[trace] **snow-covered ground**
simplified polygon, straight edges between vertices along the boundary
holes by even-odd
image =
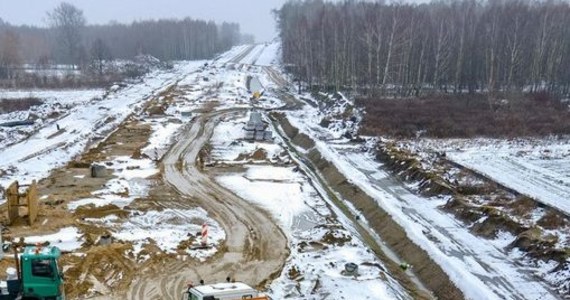
[[[284,164],[271,164],[267,161],[263,164],[253,164],[245,160],[235,161],[237,155],[263,149],[269,153],[283,153],[282,141],[276,137],[277,144],[239,142],[243,135],[241,123],[246,120],[238,115],[236,119],[226,120],[218,125],[212,138],[213,156],[218,162],[226,164],[243,164],[244,172],[227,173],[216,178],[219,183],[241,197],[258,205],[270,212],[278,222],[289,238],[291,255],[281,276],[271,285],[269,293],[276,299],[295,298],[321,299],[325,298],[340,299],[347,297],[354,299],[408,299],[407,293],[385,270],[383,266],[359,239],[355,233],[343,227],[343,224],[335,220],[334,214],[308,177],[288,159],[280,159]],[[349,262],[356,263],[359,267],[359,276],[343,275],[344,265]],[[334,242],[328,241],[332,235]]]
[[[71,105],[76,106],[85,103],[94,98],[102,96],[105,91],[104,89],[64,90],[22,90],[0,89],[0,99],[12,99],[33,98],[37,98],[47,103],[54,104],[58,103],[62,105]]]
[[[112,204],[122,208],[128,205],[137,198],[147,197],[149,186],[151,183],[147,178],[159,172],[154,162],[149,159],[134,159],[124,156],[120,156],[108,161],[100,161],[114,177],[107,182],[103,189],[92,192],[93,197],[76,200],[67,204],[68,209],[73,210],[80,206],[90,204],[99,207]]]
[[[265,51],[264,51],[266,47],[265,44],[258,44],[240,61],[240,63],[250,65],[254,65],[258,59]]]
[[[145,212],[133,211],[126,220],[122,220],[113,216],[109,216],[99,219],[89,219],[88,221],[99,226],[103,226],[111,231],[111,236],[115,239],[132,243],[134,250],[134,254],[138,256],[145,244],[153,243],[162,251],[166,253],[180,254],[180,250],[190,256],[203,260],[215,254],[218,250],[216,245],[225,239],[225,233],[215,221],[203,209],[197,208],[195,209],[167,209],[159,211],[147,211]],[[194,243],[199,244],[200,238],[196,234],[201,232],[202,226],[205,222],[208,226],[208,242],[214,246],[209,249],[193,250],[186,246],[180,248],[181,243],[190,239]],[[139,262],[143,261],[151,257],[147,254],[138,258]]]
[[[207,109],[220,110],[239,108],[244,110],[219,123],[211,140],[211,161],[230,166],[231,172],[219,175],[216,180],[223,186],[271,213],[288,237],[291,254],[280,277],[271,284],[269,293],[275,298],[332,299],[408,299],[407,293],[367,248],[350,224],[335,211],[315,180],[294,165],[278,136],[273,142],[244,142],[242,128],[252,107],[245,84],[246,75],[258,76],[265,87],[280,89],[262,68],[277,62],[279,43],[254,46],[238,63],[258,65],[237,68],[228,62],[250,48],[246,45],[236,47],[220,56],[203,72],[204,61],[177,64],[171,72],[156,71],[146,76],[141,83],[113,90],[102,100],[103,91],[38,96],[48,103],[40,117],[56,110],[64,112],[59,117],[35,124],[30,136],[22,134],[9,141],[0,141],[0,180],[3,187],[14,180],[25,182],[45,177],[53,169],[63,165],[105,136],[132,113],[138,113],[146,102],[177,82],[179,92],[164,117],[143,118],[152,128],[151,137],[141,159],[119,156],[107,161],[114,178],[92,196],[70,203],[67,208],[74,210],[83,205],[103,206],[109,204],[126,207],[136,199],[147,196],[151,183],[149,177],[158,172],[156,163],[165,153],[178,133],[193,117],[182,114]],[[292,124],[316,140],[317,149],[355,184],[368,194],[404,228],[409,238],[430,254],[469,299],[550,299],[555,297],[535,276],[547,278],[549,282],[559,282],[570,275],[548,273],[554,266],[547,261],[534,268],[524,263],[521,251],[505,249],[515,238],[504,232],[495,240],[486,240],[472,234],[460,221],[438,209],[448,198],[423,198],[410,192],[409,188],[391,180],[371,154],[362,150],[363,144],[351,144],[346,132],[353,134],[358,127],[358,116],[354,121],[340,122],[335,118],[354,104],[347,99],[330,99],[333,104],[321,111],[306,104],[302,110],[286,112]],[[518,189],[517,185],[536,187],[536,191],[565,206],[570,173],[568,166],[570,146],[553,142],[547,150],[537,147],[527,150],[507,145],[483,147],[455,146],[444,147],[450,158],[494,178],[506,170],[512,177],[502,184]],[[226,238],[219,225],[202,209],[131,210],[127,218],[113,217],[85,219],[87,223],[108,227],[113,238],[134,243],[135,252],[140,253],[150,237],[163,252],[180,254],[178,246],[192,238],[188,233],[198,232],[204,222],[209,223],[210,243],[219,244]],[[67,227],[53,235],[27,238],[27,242],[49,240],[67,250],[78,249],[83,241],[77,228]],[[531,173],[538,172],[556,179],[556,188],[527,180]],[[267,92],[262,108],[275,109],[284,105],[275,93]],[[347,261],[359,264],[359,277],[345,276],[342,272]],[[258,150],[263,150],[266,160],[247,159]],[[184,250],[190,256],[214,254],[206,251],[195,252]],[[326,116],[331,125],[327,129],[319,125]],[[4,92],[0,98],[19,98]],[[516,171],[512,166],[524,167],[525,172]]]
[[[266,47],[264,50],[259,56],[255,64],[259,66],[268,66],[275,65],[278,63],[281,44],[278,42],[273,42],[264,46]]]
[[[409,238],[426,251],[444,270],[463,293],[470,299],[551,299],[555,297],[547,286],[536,279],[534,273],[549,271],[545,269],[533,269],[519,264],[518,258],[503,248],[515,238],[510,237],[494,242],[475,236],[460,222],[438,208],[447,202],[447,198],[424,198],[411,193],[407,187],[392,179],[391,175],[383,171],[381,165],[375,161],[373,155],[362,151],[363,144],[353,144],[341,133],[346,132],[352,133],[356,124],[345,122],[338,126],[333,123],[328,129],[320,126],[321,120],[326,117],[334,119],[335,109],[325,110],[325,114],[315,108],[306,105],[303,110],[287,112],[289,119],[293,125],[316,140],[316,146],[325,158],[334,164],[349,180],[375,199],[378,203],[406,232]]]
[[[214,59],[214,63],[221,65],[229,62],[241,53],[242,53],[251,46],[249,45],[238,45],[240,46],[235,46],[229,50],[221,54],[217,57]]]
[[[490,140],[483,143],[465,143],[462,147],[448,148],[444,150],[450,159],[462,165],[488,177],[504,185],[562,212],[570,217],[570,145],[566,140],[562,141],[556,140],[528,141],[515,142]]]
[[[42,243],[47,242],[52,246],[56,246],[63,251],[73,251],[80,248],[83,242],[81,238],[81,234],[76,227],[67,227],[61,229],[57,232],[53,234],[48,235],[36,236],[29,236],[24,238],[24,242],[28,244]]]
[[[251,159],[250,154],[254,153],[256,150],[261,149],[265,154],[265,158],[256,160],[262,164],[265,160],[276,162],[280,160],[283,150],[280,146],[271,142],[257,141],[248,141],[244,140],[245,132],[243,129],[246,123],[249,118],[249,114],[244,113],[235,118],[229,119],[219,124],[214,130],[214,134],[210,142],[213,148],[211,154],[211,158],[212,162],[218,162],[226,164],[240,164]]]
[[[31,107],[25,111],[19,111],[8,113],[0,114],[0,123],[15,121],[35,120],[33,125],[10,128],[0,127],[0,150],[10,144],[23,140],[36,131],[48,124],[56,122],[74,108],[84,105],[91,101],[95,101],[104,94],[105,91],[100,89],[84,90],[31,90],[27,91],[19,90],[10,90],[0,89],[0,99],[4,99],[12,101],[16,101],[27,98],[38,98],[43,104]]]
[[[110,93],[103,99],[95,99],[72,108],[61,118],[54,122],[43,124],[29,137],[0,150],[0,171],[4,174],[0,178],[0,186],[6,186],[15,180],[22,182],[28,182],[45,177],[51,169],[64,165],[85,149],[85,147],[99,140],[112,130],[133,112],[140,110],[145,102],[156,96],[171,85],[176,83],[179,78],[191,72],[200,66],[202,62],[187,62],[177,64],[173,70],[167,71],[158,70],[146,75],[140,83],[131,85]]]

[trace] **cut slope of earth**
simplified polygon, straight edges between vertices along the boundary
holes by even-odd
[[[570,145],[566,143],[549,143],[545,141],[543,145],[539,146],[529,144],[511,145],[499,142],[492,146],[471,148],[447,151],[448,158],[494,180],[501,184],[558,210],[570,217],[570,178],[568,170],[570,170]]]
[[[339,169],[350,181],[376,200],[379,206],[389,213],[405,230],[408,237],[428,253],[443,269],[468,298],[477,299],[500,299],[505,297],[511,299],[554,299],[558,296],[544,283],[537,280],[532,272],[519,264],[516,258],[510,257],[502,248],[509,243],[497,244],[473,234],[452,216],[439,209],[447,202],[447,198],[431,199],[415,195],[405,186],[380,169],[383,167],[360,150],[364,145],[352,145],[350,141],[343,137],[333,141],[329,138],[336,135],[320,125],[323,115],[318,110],[306,107],[303,111],[288,113],[292,124],[303,132],[316,140],[316,147],[325,158]]]

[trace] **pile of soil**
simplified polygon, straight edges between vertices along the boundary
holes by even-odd
[[[131,244],[119,244],[117,243],[106,246],[96,246],[88,249],[83,256],[67,255],[61,257],[60,264],[68,267],[65,272],[66,280],[65,289],[67,297],[71,299],[81,296],[86,296],[93,292],[94,295],[108,293],[109,291],[127,288],[131,283],[136,274],[137,267],[135,262],[124,255],[126,253],[131,253],[133,249]],[[96,285],[99,289],[102,287],[108,289],[103,291],[92,291]]]
[[[87,205],[79,206],[74,212],[74,216],[81,219],[84,218],[103,218],[110,215],[115,215],[119,217],[124,218],[130,214],[126,211],[113,204],[109,204],[104,206],[98,207],[92,204]]]
[[[451,195],[450,199],[442,208],[451,213],[476,235],[491,239],[497,238],[500,232],[508,232],[517,238],[509,247],[523,251],[526,257],[538,261],[552,261],[557,262],[559,267],[566,265],[566,261],[570,256],[570,248],[561,249],[558,239],[565,235],[544,234],[545,231],[552,230],[564,231],[570,228],[570,218],[551,208],[543,205],[535,200],[499,184],[484,176],[455,163],[442,156],[435,158],[428,164],[422,164],[414,154],[408,151],[399,149],[393,143],[383,143],[378,146],[377,157],[391,172],[402,180],[415,183],[419,182],[418,192],[432,196]],[[543,214],[539,220],[534,219],[537,213]]]
[[[258,148],[252,153],[243,153],[239,154],[235,161],[246,161],[250,160],[255,161],[262,161],[267,160],[268,154],[266,150],[262,148]]]

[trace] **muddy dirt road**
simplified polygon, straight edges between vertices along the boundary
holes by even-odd
[[[202,263],[173,263],[169,266],[164,266],[164,272],[155,278],[149,277],[138,278],[128,293],[128,299],[178,299],[177,291],[182,292],[187,281],[203,279],[207,282],[224,281],[227,276],[255,285],[260,285],[265,280],[279,274],[288,255],[287,240],[283,233],[267,213],[253,205],[222,188],[200,170],[196,163],[199,152],[210,137],[216,124],[221,117],[233,113],[229,110],[201,115],[194,120],[163,159],[164,179],[181,194],[188,197],[188,202],[163,200],[160,205],[170,208],[186,208],[200,206],[209,212],[221,225],[226,233],[226,240],[219,257],[213,260]]]

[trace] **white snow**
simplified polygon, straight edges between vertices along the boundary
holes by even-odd
[[[53,123],[67,114],[73,108],[91,102],[97,101],[103,94],[104,90],[95,89],[91,90],[30,90],[28,91],[0,89],[0,99],[6,99],[12,101],[19,101],[19,99],[31,97],[40,99],[42,104],[30,107],[28,110],[0,114],[0,123],[15,121],[22,121],[37,118],[33,125],[13,127],[12,128],[0,127],[0,149],[24,139],[46,125]]]
[[[318,196],[314,190],[296,174],[292,172],[292,168],[279,168],[267,166],[260,168],[255,168],[252,166],[247,169],[254,169],[254,174],[259,175],[265,174],[269,175],[275,172],[282,175],[281,179],[261,178],[253,179],[248,176],[230,175],[218,177],[216,180],[222,185],[233,191],[240,197],[256,203],[270,211],[276,212],[276,216],[282,226],[287,228],[292,226],[295,221],[295,217],[300,215],[309,208],[304,203],[313,201],[311,199]]]
[[[86,147],[111,131],[134,111],[138,111],[146,101],[154,97],[174,83],[180,77],[196,69],[200,64],[196,62],[189,62],[176,64],[174,70],[168,71],[155,71],[145,76],[141,83],[131,85],[114,93],[110,93],[105,99],[90,102],[73,108],[63,117],[56,122],[46,124],[28,138],[10,146],[0,150],[0,169],[8,173],[0,179],[0,185],[6,186],[13,181],[28,182],[46,177],[50,170],[63,165],[83,151]],[[63,131],[58,133],[57,128],[58,124]]]
[[[67,227],[61,229],[56,233],[47,235],[37,236],[29,236],[24,238],[25,243],[31,244],[49,242],[50,245],[58,247],[61,251],[72,251],[80,248],[82,243],[81,239],[81,235],[76,227]]]
[[[215,245],[211,249],[198,251],[189,249],[183,250],[189,255],[203,260],[217,252],[217,247],[215,246],[225,239],[225,234],[218,223],[209,218],[205,210],[199,208],[191,210],[167,209],[161,211],[133,212],[127,221],[121,224],[117,224],[117,220],[107,221],[107,225],[112,227],[112,236],[120,240],[128,241],[134,243],[135,252],[138,254],[142,248],[142,244],[149,243],[151,238],[161,250],[167,253],[177,253],[177,247],[183,241],[187,240],[201,231],[202,224],[207,223],[208,227],[208,242]]]
[[[183,126],[183,124],[173,123],[165,121],[167,122],[152,122],[152,128],[153,132],[149,140],[149,145],[141,149],[141,153],[145,154],[149,157],[154,160],[159,160],[168,150],[170,146],[175,133]]]
[[[235,57],[249,48],[249,45],[239,45],[233,47],[228,51],[223,53],[217,57],[214,61],[219,64],[222,64],[227,63]]]
[[[259,66],[268,66],[273,65],[277,63],[279,59],[278,60],[281,44],[278,42],[273,42],[271,43],[266,45],[264,51],[259,55],[257,60],[255,64]]]
[[[100,97],[104,94],[105,90],[101,89],[55,90],[41,90],[37,89],[27,90],[22,90],[0,89],[0,99],[8,99],[37,98],[41,100],[45,103],[54,104],[58,103],[62,105],[76,105],[88,102],[95,98]]]
[[[266,46],[263,44],[258,44],[242,59],[241,59],[240,63],[245,64],[252,65],[256,64],[256,62],[260,56],[261,56],[264,51]]]
[[[212,160],[217,161],[222,161],[227,164],[240,164],[246,162],[243,160],[237,160],[240,154],[246,155],[251,154],[258,149],[262,149],[267,152],[267,159],[274,160],[283,150],[280,146],[271,142],[247,141],[243,140],[245,133],[243,129],[249,117],[246,115],[238,115],[235,118],[224,120],[218,124],[214,130],[213,138],[209,141],[213,147],[211,155]]]
[[[570,216],[570,172],[570,145],[566,143],[562,145],[545,145],[540,152],[531,145],[522,145],[514,146],[498,142],[486,147],[475,147],[457,151],[448,151],[447,154],[449,158],[458,163],[521,193],[558,210]]]
[[[146,178],[157,173],[158,170],[154,162],[149,159],[134,159],[127,156],[118,156],[109,161],[99,162],[107,167],[107,172],[111,172],[115,177],[107,181],[103,189],[92,192],[93,197],[86,198],[73,201],[67,204],[68,209],[74,210],[79,206],[93,204],[96,208],[110,204],[123,208],[128,205],[137,198],[144,198],[148,193],[150,182]]]
[[[312,249],[308,245],[306,250],[299,249],[302,244],[309,245],[314,242],[318,244],[328,230],[317,225],[329,223],[324,218],[331,215],[323,200],[309,182],[307,178],[289,167],[263,166],[248,166],[245,174],[224,175],[216,178],[218,182],[241,197],[259,205],[271,212],[290,239],[291,256],[282,275],[271,285],[269,294],[276,299],[281,299],[315,293],[316,300],[329,296],[333,299],[339,299],[343,296],[353,299],[407,299],[406,291],[384,271],[383,267],[358,239],[346,230],[337,228],[332,223],[336,235],[351,237],[351,241],[343,246],[335,245]],[[349,262],[356,263],[359,267],[359,275],[355,277],[342,275],[344,264]],[[299,270],[301,278],[290,279],[286,273],[292,268]],[[320,287],[313,292],[318,280]]]
[[[452,216],[440,211],[439,206],[445,203],[447,199],[426,199],[413,194],[396,182],[392,184],[386,183],[390,175],[381,170],[381,166],[369,154],[360,151],[360,145],[351,146],[343,140],[332,141],[328,139],[334,135],[318,125],[321,115],[316,109],[306,106],[302,111],[288,112],[290,122],[296,127],[316,140],[316,147],[328,161],[332,162],[349,180],[375,199],[382,208],[405,230],[408,237],[426,251],[440,265],[462,292],[470,299],[498,299],[502,298],[549,299],[553,297],[549,290],[503,250],[495,247],[484,239],[475,236]]]

